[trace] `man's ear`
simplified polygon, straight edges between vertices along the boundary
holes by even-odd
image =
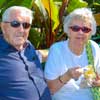
[[[1,31],[3,29],[4,23],[2,22],[0,23]]]
[[[5,33],[6,31],[6,24],[2,22],[1,21],[0,25],[2,32]]]

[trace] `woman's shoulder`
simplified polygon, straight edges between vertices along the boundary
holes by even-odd
[[[92,40],[90,40],[92,47],[99,48],[99,44]]]
[[[92,49],[94,53],[94,56],[96,53],[96,55],[100,54],[100,47],[99,46],[95,41],[91,40],[90,39]]]
[[[68,44],[66,43],[69,41],[65,40],[63,41],[61,41],[53,43],[50,48],[58,48],[59,46],[59,48],[64,46]]]

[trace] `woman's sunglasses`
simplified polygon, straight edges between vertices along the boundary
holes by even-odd
[[[15,21],[10,21],[12,22],[4,21],[4,23],[10,23],[11,26],[15,28],[20,27],[21,23],[22,25],[24,29],[28,29],[31,25],[31,24],[26,22],[20,23],[21,22]]]
[[[87,33],[91,31],[91,29],[87,27],[83,26],[85,27],[81,27],[76,25],[75,26],[71,26],[69,27],[72,31],[77,32],[81,30],[82,32]]]

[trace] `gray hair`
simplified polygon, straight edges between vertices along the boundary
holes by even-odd
[[[30,17],[30,25],[32,23],[33,17],[33,11],[25,7],[19,6],[11,6],[13,7],[8,7],[10,8],[6,9],[2,16],[2,21],[8,21],[10,17],[10,15],[12,11],[16,11],[16,10],[20,11],[22,15]]]
[[[63,25],[64,25],[64,31],[66,34],[70,34],[69,31],[69,25],[70,25],[73,18],[77,17],[86,18],[84,17],[88,18],[91,25],[92,31],[91,30],[91,35],[95,35],[96,33],[96,22],[93,15],[91,10],[88,8],[78,8],[76,9],[68,15],[65,17]]]

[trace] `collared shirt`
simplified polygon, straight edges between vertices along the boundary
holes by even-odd
[[[40,100],[39,97],[41,94],[42,96],[44,91],[43,91],[39,93],[43,88],[42,85],[44,85],[46,87],[44,82],[43,84],[43,72],[41,70],[41,66],[38,58],[35,52],[35,50],[34,48],[28,40],[27,42],[27,46],[21,51],[16,50],[15,48],[5,41],[1,33],[0,35],[0,100]],[[41,86],[38,85],[39,83],[42,84]],[[40,99],[43,100],[47,100],[45,99]]]

